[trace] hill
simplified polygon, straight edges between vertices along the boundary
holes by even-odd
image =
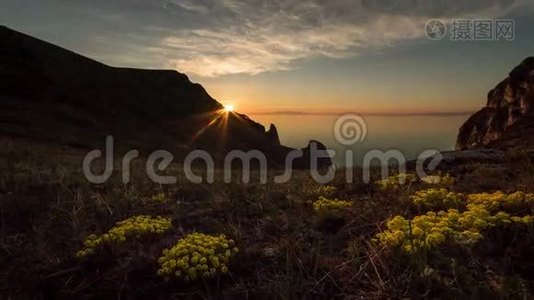
[[[209,95],[201,85],[190,81],[186,75],[173,70],[150,70],[112,67],[2,26],[0,30],[0,77],[3,83],[0,89],[0,134],[84,148],[103,147],[106,135],[113,135],[117,148],[127,150],[134,149],[147,150],[164,149],[181,155],[192,149],[204,149],[215,155],[234,149],[247,150],[256,149],[262,151],[272,163],[282,163],[286,153],[293,149],[280,145],[276,128],[273,124],[269,130],[244,115],[223,110],[223,106]]]

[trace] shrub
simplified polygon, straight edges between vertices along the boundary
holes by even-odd
[[[157,275],[169,278],[173,276],[183,279],[187,281],[199,278],[205,278],[214,277],[215,275],[228,272],[228,263],[231,256],[239,251],[234,246],[234,241],[225,237],[224,235],[214,236],[201,233],[192,233],[178,241],[176,245],[169,249],[164,249],[163,254],[158,260],[161,268],[157,271]]]
[[[77,252],[76,256],[80,258],[93,253],[98,249],[105,245],[110,245],[124,242],[130,238],[139,238],[151,234],[159,234],[164,232],[171,228],[172,225],[170,219],[164,218],[160,216],[154,217],[143,215],[138,216],[134,216],[119,222],[106,233],[99,236],[92,234],[87,237],[84,242],[84,248]]]

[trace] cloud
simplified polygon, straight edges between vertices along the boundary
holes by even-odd
[[[527,6],[532,7],[532,0],[467,0],[461,1],[439,0],[308,0],[159,0],[155,1],[133,0],[96,0],[89,2],[74,0],[61,4],[60,9],[67,17],[60,17],[49,11],[51,22],[63,31],[80,27],[80,36],[85,38],[84,49],[89,49],[91,53],[83,52],[114,65],[156,68],[173,68],[185,73],[208,77],[232,74],[255,74],[266,72],[289,70],[298,67],[300,61],[319,57],[344,58],[357,56],[367,51],[380,50],[424,37],[424,26],[429,19],[463,17],[494,18],[515,12]],[[43,11],[51,10],[53,0],[44,0],[28,8],[39,12],[39,17],[43,18]],[[12,0],[11,6],[26,6],[21,3],[27,0]]]
[[[172,53],[177,53],[176,57],[171,59],[169,63],[177,68],[186,72],[208,77],[229,74],[257,74],[262,72],[288,70],[295,67],[295,62],[299,60],[321,56],[340,58],[358,55],[359,51],[364,49],[392,45],[398,42],[422,37],[426,19],[401,16],[378,16],[361,26],[347,23],[326,23],[316,27],[312,26],[304,27],[293,30],[282,30],[292,26],[280,27],[281,20],[258,27],[250,26],[243,32],[243,28],[193,30],[178,32],[163,39],[159,49],[161,55],[172,56]]]
[[[159,52],[170,58],[167,67],[173,67],[186,72],[209,77],[231,74],[257,74],[262,72],[288,70],[296,67],[299,60],[322,56],[336,58],[343,58],[355,56],[366,50],[379,49],[418,39],[424,36],[424,27],[429,18],[445,18],[459,16],[495,17],[506,13],[525,3],[524,1],[499,0],[491,1],[464,1],[457,3],[424,0],[416,1],[376,1],[372,0],[352,1],[341,0],[319,1],[280,0],[276,1],[250,0],[221,0],[217,1],[204,1],[201,9],[197,2],[195,12],[199,18],[209,18],[215,15],[216,24],[208,28],[180,29],[169,32],[161,41]]]

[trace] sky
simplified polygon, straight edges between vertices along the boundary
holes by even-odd
[[[0,0],[0,23],[113,66],[159,69],[174,69],[188,75],[192,81],[201,83],[214,98],[225,104],[233,104],[239,112],[251,114],[290,113],[335,114],[346,112],[366,114],[409,114],[473,112],[485,105],[487,93],[525,58],[534,54],[534,1],[530,0],[352,0],[272,0],[88,0]],[[511,19],[515,22],[514,41],[452,41],[450,27],[442,40],[432,40],[425,35],[428,20],[439,19],[450,25],[451,20]]]

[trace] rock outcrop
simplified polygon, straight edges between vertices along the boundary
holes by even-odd
[[[460,129],[457,141],[456,149],[459,150],[483,148],[506,148],[512,146],[518,146],[522,145],[533,144],[534,138],[534,96],[534,57],[529,57],[509,73],[509,77],[504,80],[489,92],[486,106],[468,119]]]
[[[281,145],[277,129],[275,125],[271,123],[269,129],[266,134],[267,134],[268,139],[271,140],[272,143],[276,145]]]
[[[331,166],[332,164],[331,158],[325,157],[327,149],[327,147],[320,142],[315,140],[311,140],[306,147],[301,149],[303,156],[300,158],[295,160],[293,164],[295,168],[300,169],[304,169],[309,167],[311,160],[317,158],[316,163],[317,163],[316,167],[319,169],[327,168]]]

